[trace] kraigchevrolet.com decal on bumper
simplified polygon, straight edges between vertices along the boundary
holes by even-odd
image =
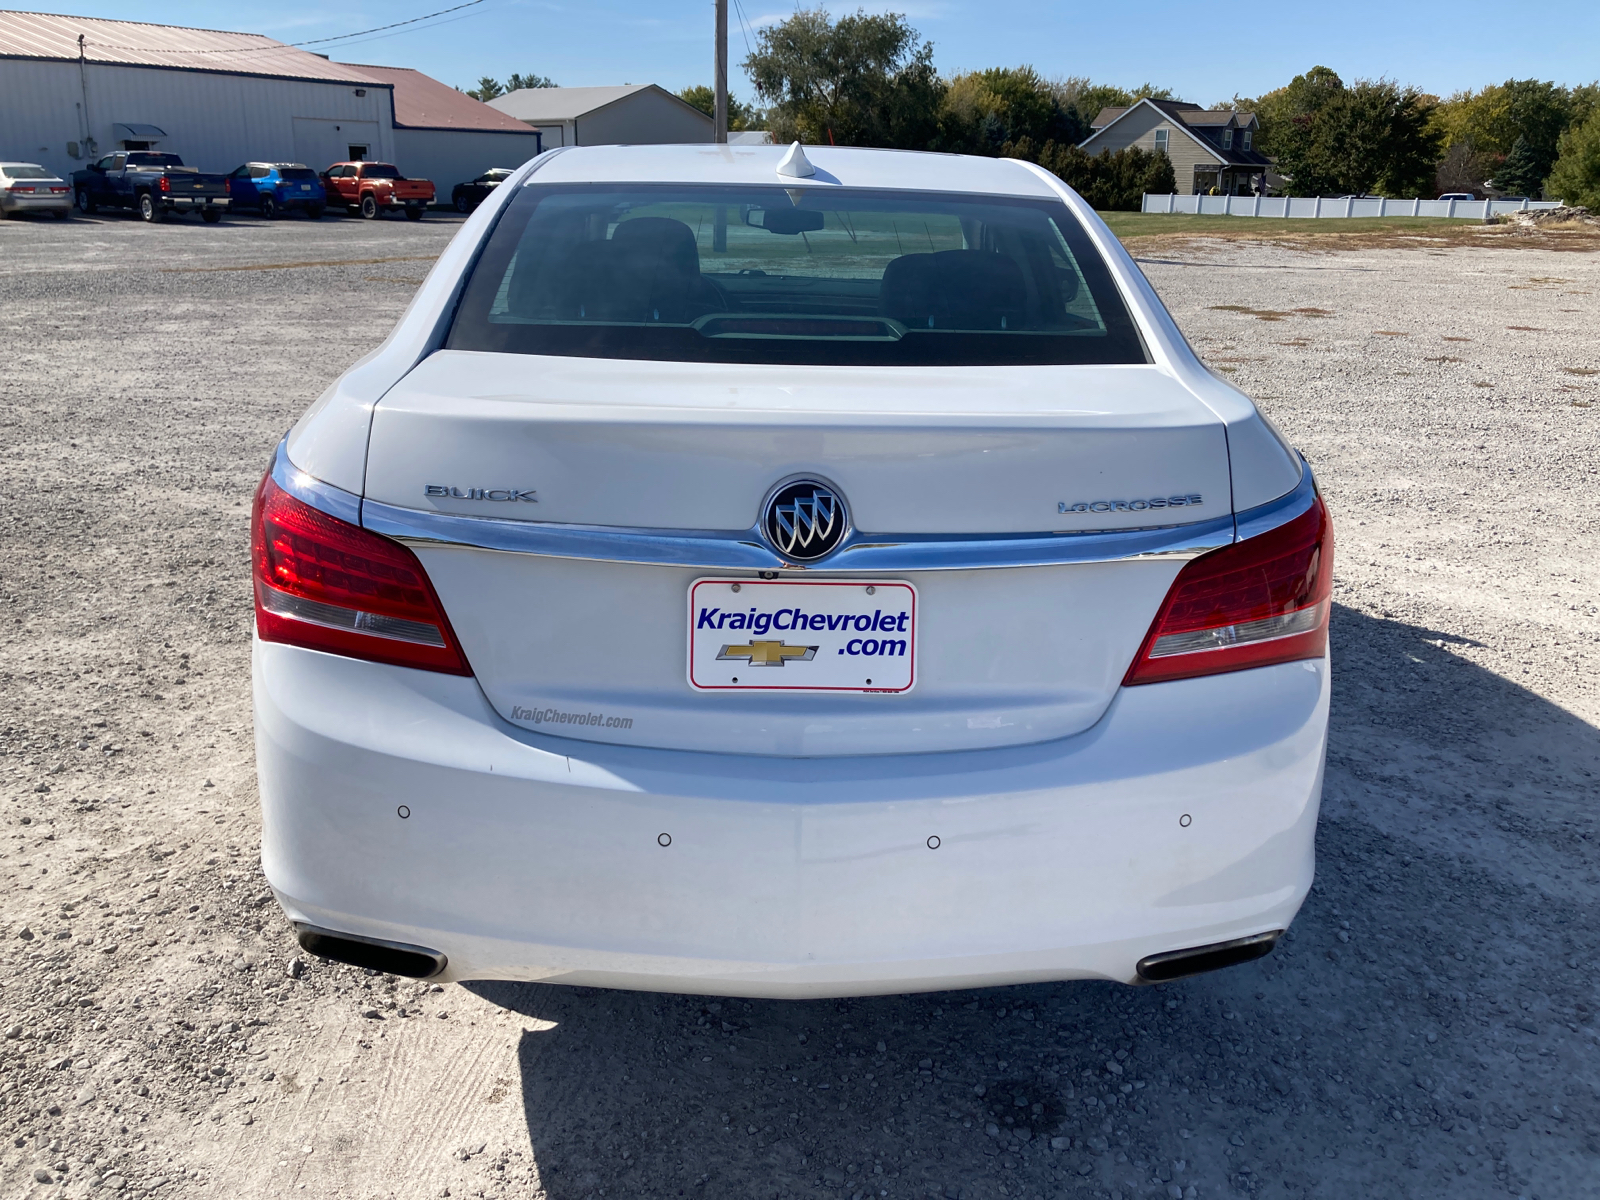
[[[518,705],[512,707],[509,720],[537,725],[545,724],[630,729],[633,724],[633,717],[608,716],[604,713],[563,711],[552,707],[538,708],[529,708]]]

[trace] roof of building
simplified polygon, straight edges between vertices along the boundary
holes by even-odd
[[[1238,128],[1248,127],[1254,123],[1254,113],[1232,110],[1206,110],[1181,113],[1182,119],[1191,126],[1213,126],[1224,127],[1231,124]]]
[[[577,119],[640,93],[653,90],[699,115],[709,124],[712,118],[655,84],[634,85],[521,89],[491,100],[488,105],[529,125],[553,124]]]
[[[1186,102],[1168,101],[1149,99],[1148,102],[1173,118],[1191,126],[1225,126],[1236,119],[1240,128],[1254,121],[1254,114],[1227,109],[1213,110],[1204,110],[1199,105]],[[1091,124],[1091,128],[1097,131],[1107,126],[1136,106],[1104,107]]]
[[[393,90],[394,124],[399,127],[508,132],[533,135],[526,124],[472,97],[413,69],[368,65],[343,64],[379,82],[391,85]]]
[[[743,186],[767,184],[803,188],[849,187],[988,194],[1056,199],[1058,194],[1036,170],[1019,160],[856,147],[806,146],[804,152],[816,173],[801,180],[777,174],[777,167],[791,149],[786,145],[718,145],[701,143],[680,145],[580,146],[558,151],[541,167],[537,179],[541,183],[724,183]]]
[[[1092,126],[1094,133],[1080,145],[1086,149],[1120,119],[1137,108],[1149,104],[1201,146],[1221,164],[1232,166],[1266,167],[1272,164],[1270,157],[1254,149],[1245,149],[1240,143],[1224,149],[1220,136],[1221,130],[1228,128],[1254,128],[1258,124],[1253,113],[1230,110],[1202,110],[1196,105],[1179,102],[1154,100],[1146,97],[1130,107],[1103,109]]]
[[[80,35],[84,59],[89,62],[197,70],[362,84],[377,83],[355,68],[260,35],[135,22],[0,10],[0,57],[78,60]]]

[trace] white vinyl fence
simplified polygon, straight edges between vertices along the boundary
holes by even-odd
[[[1142,212],[1286,218],[1411,217],[1445,217],[1484,220],[1490,216],[1534,209],[1559,208],[1559,201],[1490,201],[1359,198],[1288,197],[1143,194]]]

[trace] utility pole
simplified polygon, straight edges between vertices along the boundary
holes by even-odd
[[[729,116],[727,71],[727,0],[715,0],[715,92],[714,115],[714,142],[720,144],[727,143]]]

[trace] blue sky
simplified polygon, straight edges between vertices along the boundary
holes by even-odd
[[[901,11],[935,47],[935,62],[943,73],[1028,62],[1046,76],[1081,75],[1130,87],[1147,80],[1174,88],[1182,98],[1203,103],[1265,91],[1316,64],[1328,65],[1346,78],[1389,76],[1440,94],[1515,77],[1583,83],[1600,75],[1600,3],[1565,4],[1524,21],[1503,1],[1345,0],[1327,4],[1223,5],[1164,0],[1112,4],[1030,0],[908,0],[904,3],[866,3],[869,11]],[[674,90],[712,80],[712,0],[485,0],[471,9],[353,43],[315,46],[338,60],[413,67],[451,84],[470,87],[483,74],[544,73],[565,86],[654,82]],[[266,33],[288,43],[330,37],[423,15],[461,0],[394,0],[322,4],[293,0],[248,5],[186,0],[70,0],[45,11]],[[737,65],[758,28],[794,10],[762,0],[730,0],[730,59]],[[751,88],[735,64],[731,80],[734,93],[750,98]],[[835,16],[856,6],[830,5]]]

